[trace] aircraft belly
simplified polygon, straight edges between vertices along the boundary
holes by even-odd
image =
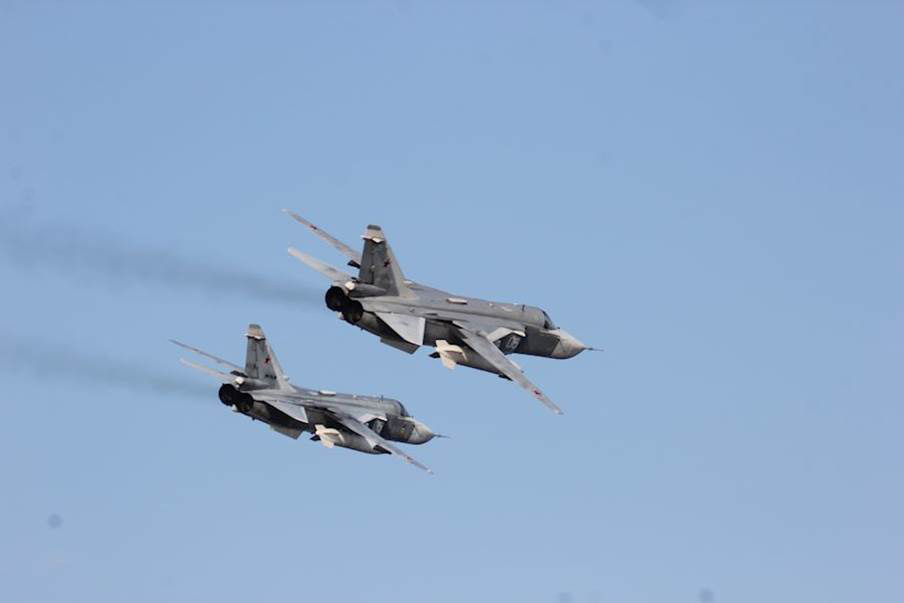
[[[308,429],[308,425],[294,418],[266,403],[258,401],[255,402],[251,409],[245,414],[253,419],[258,420],[268,425],[277,432],[296,439],[300,434]]]
[[[286,402],[274,400],[271,400],[266,403],[299,422],[307,424],[309,421],[304,407]]]
[[[436,348],[436,340],[453,341],[458,341],[457,331],[450,323],[427,320],[425,329],[423,343]]]

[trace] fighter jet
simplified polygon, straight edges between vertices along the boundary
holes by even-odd
[[[424,344],[437,350],[430,355],[451,370],[458,364],[493,373],[517,383],[557,414],[562,414],[561,409],[527,378],[520,367],[508,358],[508,354],[516,353],[555,358],[571,358],[585,350],[593,349],[554,324],[547,313],[540,308],[521,304],[503,303],[456,295],[406,279],[381,227],[369,224],[364,234],[363,253],[358,252],[290,210],[283,210],[347,257],[349,266],[359,269],[355,277],[290,246],[289,253],[330,280],[331,284],[325,295],[326,305],[345,321],[378,336],[383,343],[411,354]]]
[[[395,399],[308,389],[290,385],[260,326],[251,323],[247,332],[247,348],[244,368],[181,342],[170,340],[174,344],[231,369],[228,373],[182,359],[184,365],[207,374],[222,382],[218,395],[221,402],[237,412],[267,424],[276,432],[295,439],[305,432],[313,433],[311,440],[320,442],[329,449],[337,446],[371,454],[392,454],[428,472],[433,472],[391,442],[422,444],[437,436],[423,423],[410,416],[403,404]]]

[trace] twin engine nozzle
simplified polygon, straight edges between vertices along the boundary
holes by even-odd
[[[342,287],[334,286],[328,289],[325,295],[325,301],[328,308],[333,311],[341,313],[343,319],[352,324],[355,324],[363,318],[364,313],[364,309],[361,303],[349,297],[348,293]]]
[[[250,412],[254,404],[254,398],[248,393],[238,391],[235,387],[229,384],[223,384],[218,391],[218,396],[221,402],[225,405],[232,407],[239,412],[246,413]]]

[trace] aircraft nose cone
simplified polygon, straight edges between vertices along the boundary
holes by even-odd
[[[588,346],[566,331],[560,329],[555,333],[559,336],[559,341],[553,353],[554,358],[572,358],[590,347]]]
[[[411,434],[408,441],[412,444],[422,444],[427,442],[434,438],[435,435],[430,428],[420,421],[414,420],[414,429]]]

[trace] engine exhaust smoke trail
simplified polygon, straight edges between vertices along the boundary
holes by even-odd
[[[176,395],[204,400],[214,395],[216,388],[187,374],[182,375],[183,368],[174,360],[171,374],[164,369],[156,370],[137,358],[134,362],[96,352],[87,352],[62,345],[34,339],[4,335],[4,343],[0,348],[0,372],[21,375],[30,383],[37,385],[47,380],[63,381],[82,386],[99,387],[108,386],[139,393],[149,393],[165,395]]]
[[[287,278],[286,282],[276,280],[248,271],[182,256],[169,251],[138,246],[125,239],[101,231],[92,232],[57,223],[38,223],[7,217],[0,221],[0,257],[17,267],[27,270],[42,268],[77,277],[96,276],[122,287],[134,284],[161,285],[171,288],[198,292],[217,297],[240,295],[247,298],[292,306],[322,304],[322,291]]]

